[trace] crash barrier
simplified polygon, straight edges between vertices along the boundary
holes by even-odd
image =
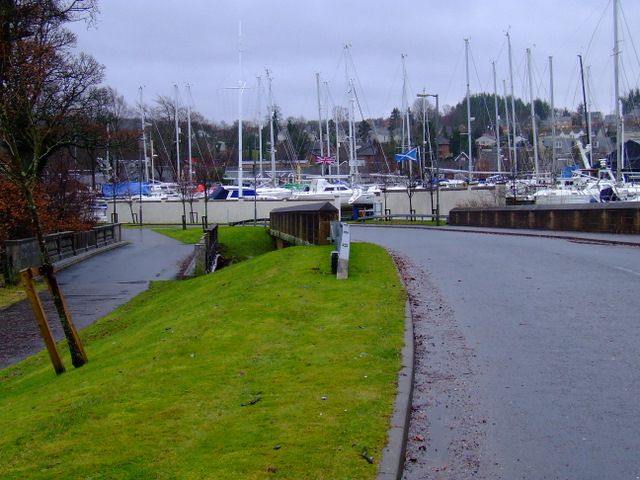
[[[495,208],[454,208],[449,213],[449,224],[456,226],[494,227],[503,228],[519,228],[610,233],[640,233],[640,205],[636,202],[613,202],[609,203],[578,204],[572,205],[524,205]]]
[[[270,212],[270,235],[276,239],[277,247],[281,248],[286,245],[326,245],[330,243],[330,225],[332,221],[338,220],[338,210],[331,202],[322,202],[312,204],[300,205],[275,209]]]
[[[110,224],[96,227],[88,231],[72,232],[61,232],[45,236],[46,247],[50,258],[53,263],[80,255],[121,241],[121,224]],[[37,238],[26,238],[28,239],[8,240],[4,242],[3,273],[7,284],[16,284],[20,279],[20,270],[41,265],[41,256]]]

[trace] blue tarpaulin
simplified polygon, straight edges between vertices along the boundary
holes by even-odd
[[[143,195],[150,195],[150,190],[147,183],[133,182],[123,182],[115,184],[115,196],[118,197],[139,196],[141,191]],[[114,184],[102,184],[102,196],[109,198],[114,196]]]
[[[570,178],[573,176],[573,172],[576,170],[580,170],[579,166],[577,165],[571,165],[564,167],[561,176],[561,178]]]

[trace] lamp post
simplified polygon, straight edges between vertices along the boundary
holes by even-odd
[[[426,101],[426,97],[434,97],[436,102],[435,113],[435,129],[436,145],[435,152],[436,174],[435,178],[436,180],[436,207],[434,212],[432,201],[432,215],[435,214],[436,218],[436,225],[439,226],[440,224],[440,211],[439,188],[439,145],[437,139],[439,123],[438,124],[439,114],[439,95],[424,92],[416,95]]]

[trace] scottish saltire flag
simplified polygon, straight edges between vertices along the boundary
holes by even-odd
[[[334,156],[325,157],[317,155],[316,156],[316,164],[335,164],[336,161]]]
[[[399,154],[395,154],[395,158],[396,162],[401,162],[406,160],[410,160],[416,162],[417,160],[417,147],[415,147],[404,153]]]

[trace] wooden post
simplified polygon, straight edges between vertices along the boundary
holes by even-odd
[[[33,281],[33,274],[30,268],[20,271],[22,282],[29,300],[31,304],[39,330],[44,341],[55,371],[58,375],[64,372],[65,368],[58,350],[44,311],[42,304],[34,286]]]
[[[76,368],[82,366],[89,361],[78,333],[72,320],[71,315],[53,272],[53,267],[44,265],[38,269],[34,269],[46,278],[50,292],[54,298],[59,297],[66,320],[65,322],[61,317],[61,322],[67,338],[72,359],[72,363]]]

